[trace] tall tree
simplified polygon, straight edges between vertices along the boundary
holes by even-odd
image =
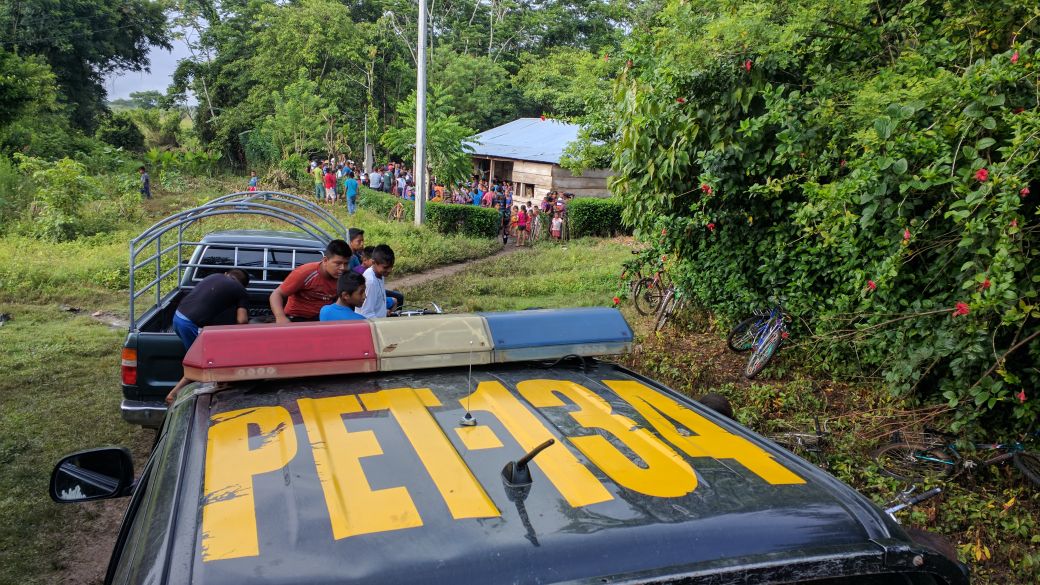
[[[69,105],[72,122],[80,128],[91,131],[97,126],[99,114],[104,111],[106,94],[103,82],[105,76],[116,71],[147,71],[149,47],[171,48],[164,3],[159,0],[124,0],[118,3],[99,0],[11,0],[0,4],[0,43],[13,53],[39,55],[47,61],[55,75],[64,101]]]

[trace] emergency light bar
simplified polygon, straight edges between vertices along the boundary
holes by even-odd
[[[621,313],[614,308],[583,308],[579,309],[539,310],[491,313],[418,316],[357,321],[221,326],[205,326],[183,360],[185,375],[190,379],[206,382],[299,377],[488,364],[559,358],[569,355],[586,357],[621,353],[630,349],[634,334]]]

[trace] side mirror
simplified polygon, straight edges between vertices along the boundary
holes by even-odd
[[[101,448],[83,451],[66,456],[55,466],[50,479],[49,494],[53,501],[60,503],[70,503],[122,497],[131,494],[134,483],[133,462],[129,451],[124,448]]]

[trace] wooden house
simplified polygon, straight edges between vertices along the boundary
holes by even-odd
[[[549,191],[568,192],[587,197],[608,197],[607,179],[611,171],[604,169],[590,169],[577,176],[559,165],[565,147],[577,138],[579,126],[558,120],[534,118],[521,118],[469,138],[474,171],[482,180],[499,179],[514,186],[514,198],[524,201],[541,200]]]

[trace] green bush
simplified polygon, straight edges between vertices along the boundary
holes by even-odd
[[[34,190],[31,181],[17,169],[14,163],[4,156],[0,156],[0,234],[15,223],[31,202]]]
[[[431,202],[427,205],[426,214],[427,223],[434,229],[441,233],[448,234],[458,233],[472,237],[497,238],[500,228],[500,219],[499,212],[495,210],[472,205],[462,205]]]
[[[1040,27],[1029,7],[986,0],[980,3],[852,3],[831,19],[833,5],[822,0],[794,3],[772,0],[721,5],[706,0],[668,1],[645,34],[631,35],[619,60],[635,64],[620,75],[604,116],[615,124],[612,190],[625,206],[624,216],[641,240],[676,261],[671,271],[688,299],[730,321],[766,305],[782,280],[788,310],[799,316],[793,336],[814,345],[813,356],[833,374],[873,377],[895,395],[942,402],[956,411],[955,426],[1028,429],[1040,416],[1040,401],[1033,395],[1040,382],[1040,305],[1037,294],[1040,268],[1037,198],[1040,193],[1040,113],[1034,93],[1040,81]],[[978,13],[994,15],[983,28],[974,23]]]
[[[135,123],[131,115],[125,112],[120,112],[111,115],[103,119],[96,132],[96,138],[115,147],[130,151],[139,152],[144,151],[144,136]]]
[[[360,186],[358,203],[360,207],[365,209],[381,217],[385,218],[396,204],[402,200],[399,198],[388,194],[373,190],[364,186]],[[404,207],[404,218],[409,221],[414,220],[414,202],[406,201]]]
[[[605,237],[623,234],[631,233],[631,229],[625,228],[622,221],[623,204],[618,199],[580,198],[575,198],[568,204],[567,211],[572,237],[599,236]]]
[[[496,238],[499,233],[499,214],[495,210],[468,205],[461,205],[430,202],[426,208],[426,218],[428,226],[438,232],[447,235],[458,234],[469,237],[484,238]],[[373,190],[366,187],[361,187],[359,198],[359,206],[381,217],[386,217],[398,202],[404,202],[404,218],[408,221],[414,220],[414,201],[404,201],[397,197]]]

